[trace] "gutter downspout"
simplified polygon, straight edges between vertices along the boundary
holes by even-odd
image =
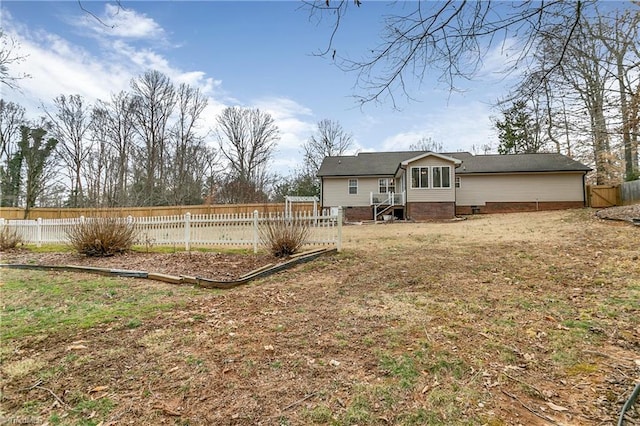
[[[582,177],[583,187],[583,207],[588,207],[587,204],[586,185],[586,172],[584,172]]]
[[[324,208],[324,198],[323,194],[324,186],[323,184],[324,178],[322,175],[320,178],[320,211],[323,212]]]
[[[460,159],[460,164],[453,168],[454,176],[453,182],[454,184],[454,216],[458,217],[457,216],[456,214],[457,212],[457,195],[458,189],[456,186],[457,172],[455,171],[459,168],[465,167],[463,165],[464,161]]]
[[[407,198],[408,193],[407,190],[407,178],[406,167],[401,164],[399,169],[403,170],[403,175],[402,173],[401,181],[403,184],[404,200],[403,216],[403,220],[407,220],[408,203]]]

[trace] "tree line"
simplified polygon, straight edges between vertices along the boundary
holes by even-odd
[[[580,16],[572,36],[568,41],[561,36],[565,27],[574,22],[575,17],[568,17],[566,22],[550,28],[540,38],[522,79],[500,103],[501,116],[495,119],[499,140],[498,152],[502,154],[551,151],[560,152],[594,166],[596,184],[614,184],[624,180],[634,180],[640,177],[638,162],[638,141],[640,134],[640,13],[633,9],[601,13],[596,6],[594,12]]]
[[[351,139],[338,122],[327,120],[319,121],[317,133],[303,144],[305,163],[289,177],[270,172],[269,165],[280,137],[280,131],[271,114],[257,109],[227,106],[216,118],[215,129],[206,129],[202,119],[208,100],[199,89],[183,83],[176,86],[165,74],[152,70],[132,79],[129,90],[111,94],[110,98],[90,104],[80,95],[60,95],[54,99],[52,105],[38,121],[28,121],[24,107],[0,98],[0,206],[29,208],[34,207],[94,207],[188,205],[207,203],[240,203],[278,201],[286,195],[318,195],[319,187],[315,174],[324,155],[339,155],[349,148]]]
[[[509,94],[497,102],[500,113],[494,120],[499,139],[498,152],[502,154],[533,152],[560,152],[594,167],[596,184],[609,184],[638,178],[638,140],[640,121],[640,73],[639,36],[640,6],[639,2],[557,1],[483,2],[421,1],[390,7],[377,41],[360,55],[344,55],[341,37],[335,35],[355,13],[347,13],[348,8],[363,9],[369,4],[361,1],[334,0],[320,1],[304,0],[311,19],[327,19],[332,26],[327,46],[317,54],[330,58],[340,69],[356,74],[356,98],[362,102],[389,102],[394,105],[402,94],[409,100],[414,99],[414,83],[421,83],[426,75],[433,75],[454,91],[459,81],[473,80],[485,70],[485,63],[500,55],[505,63],[495,70],[506,76],[522,76]]]

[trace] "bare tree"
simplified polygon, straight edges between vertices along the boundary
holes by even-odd
[[[443,144],[434,140],[430,137],[423,137],[415,143],[410,144],[409,150],[414,151],[421,151],[442,152],[443,150]]]
[[[320,54],[332,57],[341,69],[354,72],[358,75],[356,86],[365,93],[355,96],[362,102],[379,101],[388,96],[395,105],[395,94],[399,91],[412,98],[409,80],[421,80],[430,69],[438,73],[438,78],[454,90],[457,80],[473,78],[482,67],[484,59],[491,50],[497,48],[512,58],[505,71],[520,67],[526,62],[530,52],[552,26],[561,42],[558,63],[562,62],[565,49],[571,39],[583,12],[593,1],[566,2],[557,0],[546,1],[496,2],[446,1],[442,2],[420,1],[411,3],[397,2],[403,12],[386,17],[379,44],[368,50],[368,54],[357,59],[352,59],[341,54],[334,38],[340,26],[344,24],[346,10],[353,4],[358,7],[367,7],[359,0],[305,1],[312,17],[333,19],[333,31],[327,46]]]
[[[227,107],[217,118],[217,136],[219,141],[220,151],[229,163],[229,171],[225,180],[226,186],[237,182],[239,202],[263,201],[257,199],[258,195],[265,192],[268,181],[267,167],[280,136],[278,128],[270,114],[254,109],[235,107]]]
[[[316,174],[325,157],[339,156],[343,154],[352,147],[353,142],[353,138],[352,134],[345,131],[339,122],[327,119],[323,119],[317,123],[317,127],[316,134],[312,135],[303,145],[305,167],[308,174],[315,177]]]
[[[87,158],[85,169],[85,173],[87,200],[87,205],[94,207],[103,207],[110,206],[109,199],[113,189],[110,184],[114,181],[112,178],[115,174],[117,164],[115,160],[114,150],[109,143],[108,135],[109,131],[108,114],[106,110],[95,106],[92,113],[91,139],[92,137],[92,149]]]
[[[177,205],[198,204],[202,202],[203,192],[203,169],[206,163],[203,159],[202,153],[205,149],[203,137],[197,134],[198,123],[207,104],[207,100],[200,90],[183,83],[177,89],[177,118],[171,132],[172,149],[169,172],[170,176],[169,182],[169,197],[171,204]]]
[[[109,102],[99,101],[97,107],[101,112],[101,119],[100,124],[105,127],[103,131],[104,137],[108,145],[112,163],[110,167],[110,173],[104,177],[108,180],[104,183],[107,185],[106,202],[108,206],[122,206],[129,205],[130,164],[134,141],[134,120],[135,104],[131,95],[126,92],[122,91],[116,94],[112,94]]]
[[[17,41],[0,28],[0,83],[12,89],[17,89],[19,80],[29,77],[29,75],[25,73],[19,74],[12,74],[10,71],[10,67],[23,61],[27,57],[18,53],[20,47]]]
[[[588,26],[589,34],[594,38],[600,41],[612,56],[614,61],[615,78],[617,82],[621,125],[620,131],[622,135],[625,166],[625,173],[628,178],[635,176],[638,171],[637,140],[632,137],[631,126],[632,118],[628,100],[633,94],[632,86],[634,77],[637,81],[638,69],[640,65],[639,40],[640,13],[627,12],[609,17],[598,16],[597,22],[592,25]]]
[[[566,47],[553,29],[539,43],[529,70],[508,100],[524,100],[529,106],[538,101],[544,114],[540,114],[540,125],[545,128],[548,139],[558,150],[596,166],[595,180],[597,184],[619,183],[624,167],[627,163],[626,177],[635,175],[636,138],[633,129],[632,87],[638,83],[638,66],[640,58],[638,51],[638,24],[640,20],[640,11],[621,14],[614,10],[608,15],[600,14],[597,9],[595,14],[582,17],[570,43]],[[562,53],[563,61],[558,59]]]
[[[144,205],[158,205],[167,203],[165,191],[162,186],[165,178],[167,154],[167,146],[169,138],[169,123],[170,117],[175,107],[175,89],[173,84],[167,76],[155,70],[147,72],[131,82],[131,86],[135,103],[135,129],[141,141],[138,154],[143,167],[137,171],[141,185],[138,192],[143,198],[140,202]]]
[[[217,203],[216,194],[218,187],[220,171],[219,154],[217,150],[209,146],[205,146],[205,149],[200,154],[200,159],[202,163],[200,174],[203,180],[203,187],[202,189],[203,201],[208,204]]]
[[[53,133],[59,142],[57,148],[67,168],[71,186],[71,190],[69,202],[69,207],[82,207],[85,203],[84,194],[83,171],[86,161],[91,151],[92,145],[89,133],[92,121],[91,108],[80,95],[61,95],[54,99],[55,110],[52,112],[44,109],[53,126]]]
[[[0,99],[0,160],[6,160],[16,148],[17,140],[19,140],[20,126],[24,124],[25,118],[25,108],[13,102],[8,102],[3,99]]]
[[[17,104],[0,99],[0,206],[5,207],[14,206],[18,206],[21,180],[22,156],[19,152],[20,130],[20,126],[25,125],[25,111],[23,107]]]

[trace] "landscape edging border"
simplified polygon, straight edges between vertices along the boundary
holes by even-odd
[[[0,264],[0,268],[18,269],[25,270],[42,270],[72,272],[80,272],[96,274],[105,276],[148,279],[174,284],[193,284],[203,288],[212,289],[230,289],[249,282],[256,279],[265,277],[289,268],[298,264],[305,263],[328,253],[337,252],[337,248],[322,248],[299,254],[284,262],[273,265],[268,268],[263,267],[257,269],[234,280],[214,280],[196,276],[186,276],[184,275],[176,276],[158,273],[152,273],[145,271],[126,270],[72,265],[48,265],[26,264]]]

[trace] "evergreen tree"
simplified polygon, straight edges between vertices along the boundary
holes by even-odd
[[[515,101],[511,107],[503,111],[503,121],[496,120],[495,125],[498,131],[498,137],[499,141],[498,152],[501,154],[510,154],[533,153],[540,152],[543,147],[540,135],[539,125],[528,110],[525,101]]]

